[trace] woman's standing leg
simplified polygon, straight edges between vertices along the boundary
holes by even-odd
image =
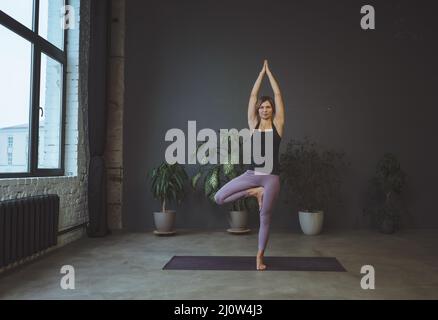
[[[278,198],[279,193],[280,189],[280,181],[278,175],[268,175],[264,176],[261,176],[261,184],[264,188],[264,193],[262,207],[260,211],[260,221],[258,249],[257,260],[257,268],[263,271],[266,267],[263,262],[263,258],[265,249],[269,238],[269,234],[270,224],[274,207]]]

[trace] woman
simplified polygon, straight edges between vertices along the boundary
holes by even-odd
[[[250,196],[255,196],[258,201],[260,213],[260,225],[258,241],[258,249],[256,263],[257,270],[265,270],[266,266],[263,261],[264,253],[269,237],[269,229],[272,212],[280,190],[279,167],[278,159],[279,145],[283,134],[284,122],[284,105],[279,87],[269,68],[267,60],[265,60],[263,67],[255,83],[250,96],[248,107],[248,122],[251,133],[251,141],[254,146],[254,136],[256,128],[260,132],[262,145],[261,148],[263,155],[264,149],[264,136],[266,131],[273,131],[273,168],[270,174],[255,174],[254,169],[259,166],[254,163],[254,156],[249,170],[224,185],[215,195],[215,199],[216,203],[221,204],[232,202],[238,199]],[[272,98],[268,96],[257,97],[264,74],[267,74],[274,93],[275,104]]]

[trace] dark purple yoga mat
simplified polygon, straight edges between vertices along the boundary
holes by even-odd
[[[173,256],[169,262],[163,268],[163,270],[237,270],[246,271],[256,270],[256,256]],[[347,270],[333,257],[275,257],[265,256],[264,261],[267,266],[266,271],[327,271],[344,272]]]

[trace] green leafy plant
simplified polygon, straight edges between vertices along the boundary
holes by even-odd
[[[297,205],[300,211],[313,212],[323,210],[327,210],[331,204],[341,204],[340,196],[341,178],[343,171],[349,165],[345,160],[345,153],[332,150],[324,150],[306,137],[302,141],[293,139],[288,142],[285,152],[280,155],[280,175],[282,183],[287,186],[288,193],[286,202],[292,202]]]
[[[212,156],[216,157],[221,155],[227,160],[226,163],[211,164],[207,162],[210,155],[208,148],[206,151],[199,168],[191,180],[192,187],[196,190],[197,186],[201,185],[205,195],[211,202],[215,203],[214,197],[218,190],[225,184],[236,177],[244,173],[245,167],[240,160],[242,158],[243,142],[243,138],[232,132],[227,135],[221,136],[221,141],[220,145],[226,145],[228,148],[212,148],[213,152]],[[256,199],[252,197],[248,197],[239,199],[231,203],[232,209],[234,211],[246,210],[251,211],[256,210],[258,205]],[[231,143],[233,140],[239,144],[239,160],[237,164],[232,163],[231,158]],[[199,149],[206,146],[206,142],[199,142],[196,149],[196,154],[198,154]],[[228,144],[224,144],[225,140]]]
[[[185,196],[185,184],[188,180],[188,176],[183,166],[178,163],[170,164],[164,161],[162,164],[157,167],[150,170],[147,175],[151,185],[151,189],[154,199],[159,200],[162,208],[162,212],[166,212],[166,204],[174,201],[180,204]]]
[[[370,179],[368,191],[368,205],[364,209],[364,214],[370,216],[372,225],[379,228],[383,233],[392,233],[399,229],[401,214],[405,211],[403,207],[400,195],[405,184],[406,176],[405,172],[401,168],[400,163],[395,155],[390,153],[386,153],[377,164],[374,177]]]

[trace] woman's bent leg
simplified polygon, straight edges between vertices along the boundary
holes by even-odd
[[[215,200],[217,204],[222,204],[232,202],[241,198],[248,196],[248,189],[259,186],[256,184],[257,180],[256,176],[249,174],[247,170],[246,172],[228,182],[215,194]]]

